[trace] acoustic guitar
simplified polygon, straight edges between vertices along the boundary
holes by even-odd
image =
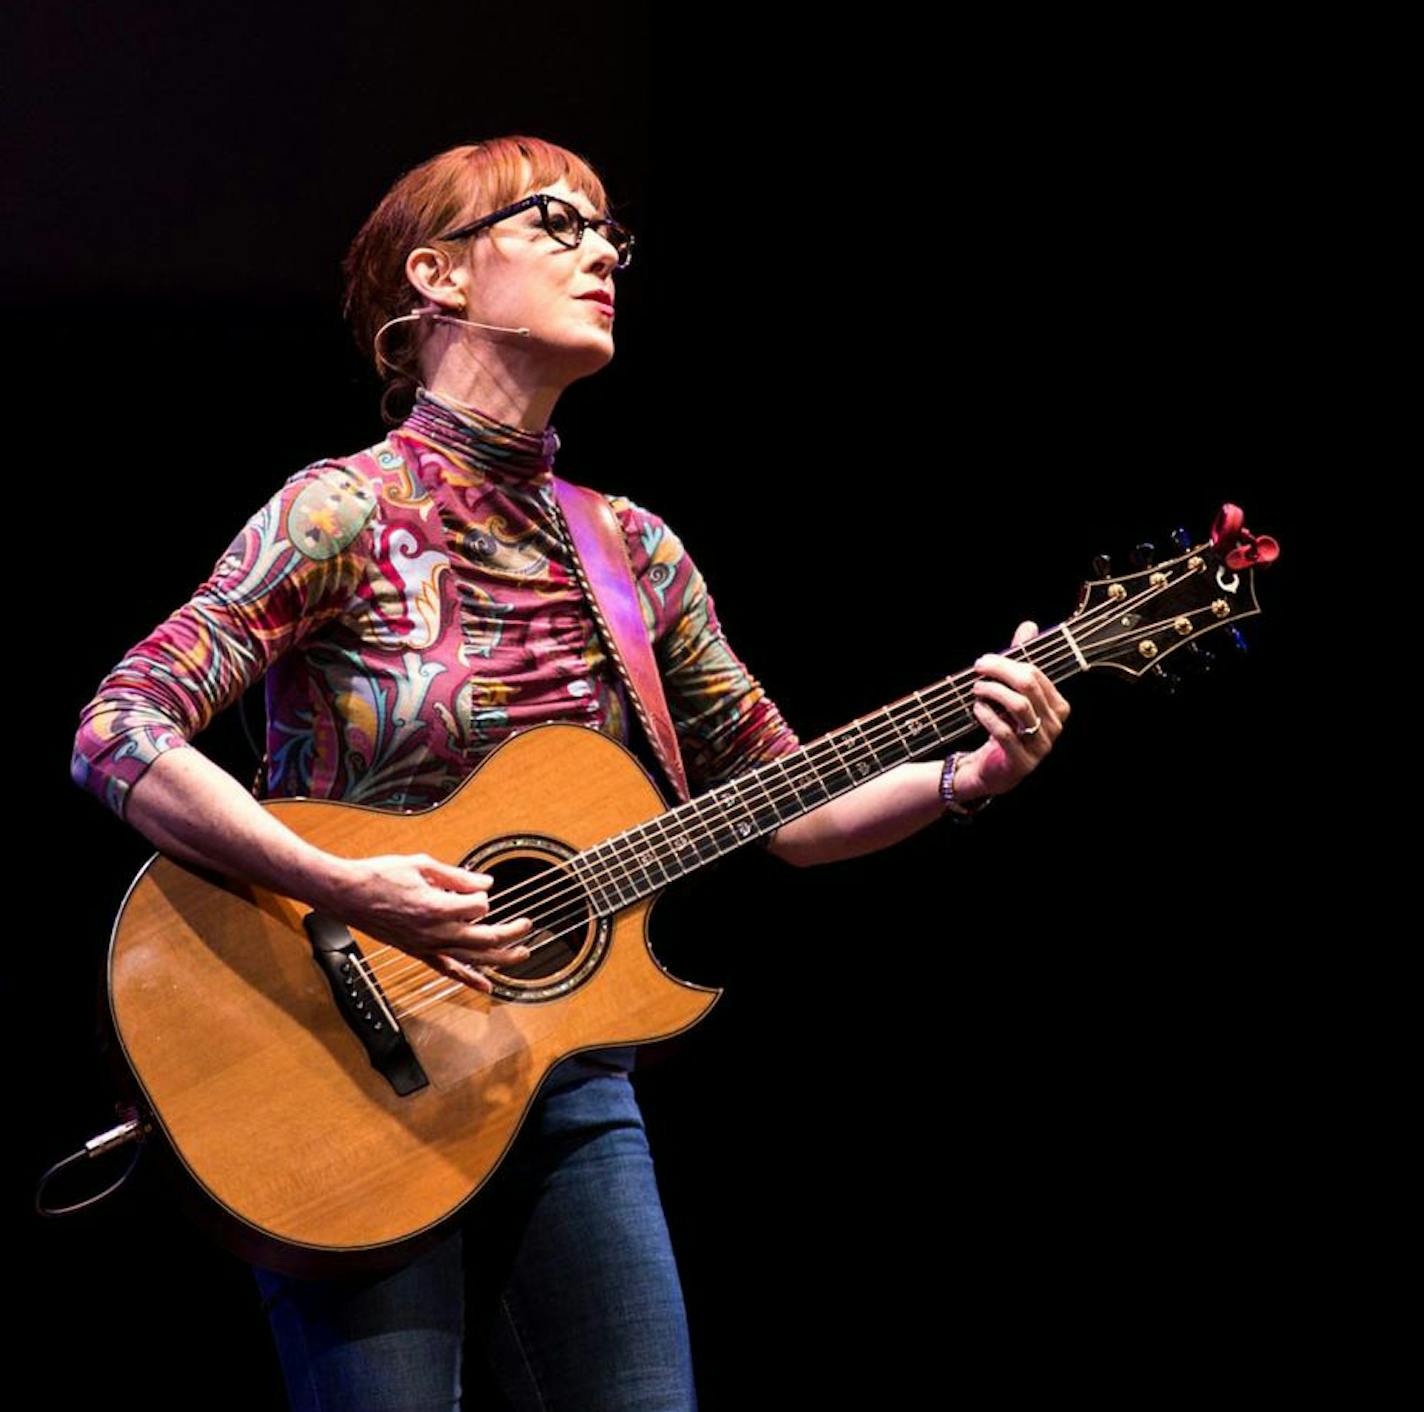
[[[114,925],[106,990],[116,1047],[137,1086],[137,1100],[185,1173],[213,1232],[245,1258],[306,1276],[388,1266],[418,1253],[481,1190],[508,1151],[544,1079],[559,1061],[581,1050],[647,1043],[684,1032],[705,1016],[722,992],[676,979],[653,957],[646,928],[653,903],[663,888],[907,760],[937,752],[979,727],[970,710],[973,671],[948,676],[670,810],[636,757],[592,728],[554,723],[523,730],[490,752],[468,779],[440,805],[408,815],[332,801],[278,799],[263,806],[316,847],[347,857],[419,852],[493,876],[487,922],[531,916],[530,956],[514,966],[488,969],[494,992],[482,994],[296,900],[155,855],[133,882]],[[1055,682],[1096,667],[1139,678],[1207,634],[1258,613],[1253,570],[1277,556],[1276,542],[1244,530],[1239,509],[1224,506],[1209,540],[1153,567],[1085,583],[1073,616],[1006,654],[1032,662]]]

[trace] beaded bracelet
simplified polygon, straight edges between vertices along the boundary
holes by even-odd
[[[942,769],[939,785],[939,793],[945,812],[958,822],[968,822],[991,801],[992,796],[984,796],[968,803],[962,803],[955,799],[953,789],[953,778],[961,752],[954,752],[946,760]]]

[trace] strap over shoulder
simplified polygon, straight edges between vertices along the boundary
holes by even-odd
[[[567,528],[582,589],[590,605],[608,651],[627,690],[654,751],[678,797],[684,803],[690,796],[685,770],[644,617],[620,522],[605,497],[597,492],[553,476],[557,504]]]

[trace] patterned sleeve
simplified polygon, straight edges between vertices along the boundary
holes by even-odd
[[[623,497],[609,497],[623,525],[647,623],[654,638],[656,656],[691,785],[696,793],[800,747],[800,741],[777,707],[727,642],[704,578],[678,538],[660,517]]]
[[[130,790],[159,755],[188,742],[265,671],[273,659],[314,627],[341,612],[358,580],[357,539],[376,504],[370,487],[359,475],[331,462],[318,462],[298,472],[249,520],[193,596],[123,657],[82,710],[71,763],[71,778],[123,817]]]

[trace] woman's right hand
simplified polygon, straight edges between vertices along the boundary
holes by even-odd
[[[396,855],[347,860],[339,883],[321,907],[343,922],[380,941],[402,949],[444,975],[489,994],[493,984],[480,968],[517,962],[529,955],[528,947],[512,943],[532,930],[534,921],[527,916],[489,925],[480,921],[489,911],[488,889],[493,883],[491,876],[443,863],[424,854]]]
[[[494,987],[478,968],[516,962],[529,952],[510,943],[533,930],[533,921],[526,916],[488,926],[480,922],[489,910],[490,877],[440,862],[424,854],[345,859],[321,849],[286,827],[275,813],[258,802],[236,780],[194,748],[180,748],[162,753],[131,788],[124,817],[158,848],[173,857],[302,900],[378,940],[406,951],[442,974],[487,993]]]

